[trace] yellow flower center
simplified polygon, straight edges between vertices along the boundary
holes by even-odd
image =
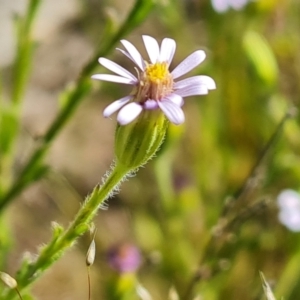
[[[173,78],[169,71],[167,62],[160,62],[153,64],[147,64],[144,72],[141,74],[139,84],[137,88],[136,97],[138,101],[142,103],[150,99],[156,101],[160,100],[169,94],[173,92]]]
[[[150,81],[156,83],[160,81],[164,81],[168,76],[169,74],[168,67],[166,63],[158,63],[150,65],[152,64],[146,66],[146,70],[145,71],[146,75]]]

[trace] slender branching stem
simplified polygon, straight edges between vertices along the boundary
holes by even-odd
[[[291,118],[295,116],[295,108],[291,107],[286,113],[276,127],[263,149],[252,169],[242,185],[235,194],[235,197],[230,198],[230,202],[226,203],[220,215],[218,222],[221,228],[217,229],[219,233],[224,232],[225,229],[229,230],[230,226],[236,223],[237,218],[240,222],[241,217],[233,216],[230,220],[224,221],[227,215],[233,206],[233,204],[243,199],[243,196],[258,185],[251,185],[265,159],[274,147],[287,121]],[[187,287],[182,299],[188,300],[193,298],[194,287],[202,280],[205,278],[210,277],[217,273],[218,267],[214,264],[219,260],[214,260],[213,257],[216,256],[216,251],[214,248],[215,235],[212,233],[210,238],[207,244],[205,252],[199,261],[197,269],[192,275],[188,282]],[[257,207],[262,207],[265,203],[265,199],[261,203],[254,204],[253,211],[256,211]],[[244,208],[244,215],[248,215],[247,208]],[[209,263],[209,266],[205,267],[205,263]],[[210,263],[206,260],[210,257]],[[252,210],[250,206],[248,208]]]
[[[26,262],[17,274],[16,278],[20,292],[22,290],[39,278],[43,271],[51,266],[57,259],[61,257],[66,250],[72,246],[77,238],[88,230],[91,223],[99,208],[103,207],[104,201],[110,197],[117,190],[119,185],[126,176],[131,174],[131,170],[126,169],[122,165],[116,164],[112,171],[106,178],[102,186],[96,186],[90,195],[86,199],[84,203],[72,222],[67,229],[58,236],[54,236],[50,242],[41,249],[39,254],[34,262]],[[14,299],[14,295],[9,291],[0,298],[6,300]]]

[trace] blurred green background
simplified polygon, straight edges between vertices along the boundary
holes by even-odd
[[[215,11],[210,0],[157,0],[150,15],[125,38],[131,42],[145,55],[141,34],[148,34],[160,41],[165,37],[174,38],[177,44],[173,67],[195,50],[204,49],[208,58],[192,73],[209,75],[216,81],[217,89],[206,96],[187,98],[184,107],[186,122],[181,126],[171,126],[165,143],[156,157],[134,177],[123,183],[120,193],[109,201],[109,210],[100,212],[95,220],[97,253],[95,265],[91,267],[91,274],[93,299],[138,299],[130,293],[136,279],[156,300],[167,299],[170,288],[175,287],[181,299],[193,299],[196,295],[205,300],[226,299],[264,299],[259,271],[263,272],[278,299],[300,299],[300,234],[291,232],[278,221],[277,197],[281,190],[289,188],[300,192],[300,138],[299,117],[295,113],[299,104],[300,78],[300,4],[298,0],[252,0],[239,10],[231,8],[222,13]],[[18,269],[25,252],[36,253],[37,246],[49,241],[51,221],[67,225],[85,197],[101,179],[110,166],[113,156],[115,117],[104,119],[101,114],[105,106],[129,93],[128,87],[109,83],[93,82],[93,92],[87,96],[51,147],[47,160],[50,170],[44,178],[31,185],[10,203],[1,214],[0,247],[0,269],[13,275]],[[73,84],[99,43],[103,43],[110,31],[122,23],[135,1],[65,0],[43,0],[33,30],[33,38],[36,42],[29,81],[22,105],[21,128],[11,175],[16,176],[59,110],[61,91]],[[87,273],[84,259],[91,238],[87,235],[33,285],[32,292],[36,299],[87,299]],[[26,1],[0,0],[0,59],[2,83],[2,104],[9,100],[13,77],[12,69],[16,48],[13,20],[14,14],[24,14]],[[129,243],[135,245],[141,253],[141,264],[134,275],[120,274],[110,267],[107,253],[112,247]],[[133,71],[130,61],[115,50],[107,57]],[[280,122],[291,108],[293,117],[280,126]],[[255,165],[255,175],[248,181]],[[106,72],[99,67],[97,73]]]

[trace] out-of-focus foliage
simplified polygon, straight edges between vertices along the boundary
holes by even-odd
[[[97,248],[95,263],[90,269],[93,299],[139,299],[135,288],[139,287],[140,298],[159,300],[177,296],[181,299],[236,300],[263,299],[266,287],[274,292],[276,299],[298,299],[300,295],[299,233],[292,232],[279,223],[276,198],[283,189],[300,190],[300,131],[298,114],[300,87],[300,6],[298,0],[251,0],[238,10],[231,8],[221,13],[215,11],[209,0],[157,0],[145,2],[153,9],[152,14],[137,15],[133,27],[117,38],[127,38],[143,51],[140,34],[149,34],[158,39],[173,37],[177,43],[174,66],[196,49],[205,49],[208,58],[194,73],[208,75],[215,79],[218,88],[207,96],[188,98],[185,102],[186,123],[180,127],[170,126],[166,141],[156,157],[134,177],[123,184],[120,194],[109,202],[109,210],[100,212],[95,221],[97,229],[95,236]],[[112,160],[114,127],[116,121],[102,118],[101,111],[106,104],[122,97],[127,90],[111,84],[95,84],[93,92],[70,118],[61,137],[47,147],[54,147],[41,174],[28,174],[27,182],[43,177],[42,181],[28,187],[2,211],[0,238],[0,267],[11,275],[20,268],[19,262],[26,250],[35,253],[39,245],[48,242],[51,219],[67,225],[79,207],[79,203],[100,179]],[[44,76],[43,69],[52,56],[68,65],[69,56],[75,57],[81,44],[88,44],[91,52],[114,35],[134,2],[89,0],[79,7],[77,15],[62,29],[49,36],[49,40],[62,39],[60,47],[52,49],[43,38],[37,46],[37,59],[32,61],[33,73],[23,105],[10,110],[8,95],[13,83],[11,66],[3,71],[0,129],[1,171],[0,197],[21,171],[29,155],[40,143],[46,127],[42,120],[51,112],[53,117],[67,105],[68,95],[88,58],[74,71],[71,67],[56,73],[48,66]],[[87,237],[80,240],[76,249],[71,251],[32,287],[33,298],[44,299],[86,299],[85,255],[91,240]],[[142,257],[142,262],[138,269],[128,273],[111,268],[108,253],[117,248],[123,249],[124,245],[135,245]],[[58,108],[34,110],[40,99],[31,100],[37,88],[47,92],[47,100],[57,104]],[[129,65],[127,60],[111,51],[106,57],[115,56],[117,62],[125,67]],[[53,56],[67,45],[66,57]],[[119,250],[118,254],[123,258],[130,257],[128,252]],[[11,137],[18,129],[20,134],[12,142]],[[47,84],[41,80],[39,76],[48,78]],[[260,270],[264,275],[263,285],[260,279]],[[22,78],[22,93],[26,81]],[[168,293],[172,287],[176,293]],[[61,5],[56,0],[52,5]],[[58,104],[58,93],[62,101]],[[26,77],[29,69],[26,64]],[[20,112],[24,108],[24,117]]]

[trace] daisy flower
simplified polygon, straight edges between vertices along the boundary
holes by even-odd
[[[200,50],[194,52],[184,60],[170,73],[169,67],[175,54],[176,44],[174,40],[169,38],[164,38],[160,46],[156,40],[150,36],[144,35],[143,40],[146,50],[149,56],[149,61],[145,61],[135,46],[125,39],[120,41],[126,50],[118,49],[135,64],[137,75],[133,74],[114,62],[105,58],[100,57],[98,63],[118,75],[102,74],[98,74],[91,76],[94,79],[132,85],[133,89],[130,95],[117,100],[106,107],[103,113],[104,117],[108,117],[118,110],[117,120],[120,125],[125,125],[131,122],[139,116],[143,110],[150,110],[161,109],[169,121],[177,125],[184,122],[185,117],[181,107],[184,103],[183,97],[208,94],[209,90],[215,89],[215,83],[213,79],[207,76],[195,76],[177,81],[176,80],[203,62],[206,56],[204,51]]]

